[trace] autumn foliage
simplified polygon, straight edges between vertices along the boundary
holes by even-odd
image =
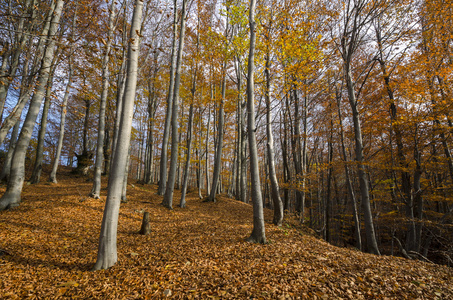
[[[0,299],[68,298],[151,299],[171,298],[178,299],[236,299],[240,298],[273,299],[279,298],[294,299],[375,299],[449,299],[453,294],[451,269],[432,264],[385,256],[378,257],[350,249],[335,247],[319,239],[312,231],[293,219],[288,219],[281,228],[271,225],[272,217],[270,209],[265,211],[268,245],[249,244],[244,241],[251,230],[251,206],[222,195],[216,203],[202,203],[193,192],[187,196],[187,208],[170,211],[160,205],[162,197],[154,195],[157,187],[132,183],[129,187],[129,202],[121,206],[118,233],[119,262],[109,270],[90,272],[96,256],[98,235],[105,197],[101,197],[101,201],[85,197],[92,186],[81,178],[62,175],[58,184],[41,183],[24,188],[24,203],[17,209],[0,213]],[[138,234],[144,211],[150,212],[151,233],[145,236]]]

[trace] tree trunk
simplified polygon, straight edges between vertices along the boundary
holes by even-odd
[[[139,234],[144,235],[148,235],[151,231],[149,219],[149,212],[144,212],[141,228],[139,232]]]
[[[341,152],[344,163],[344,167],[348,194],[351,202],[353,211],[354,229],[354,235],[357,249],[362,250],[362,244],[360,230],[360,222],[354,190],[350,178],[350,174],[349,169],[347,163],[347,159],[346,148],[344,142],[344,133],[342,124],[341,103],[341,98],[340,94],[338,90],[336,90],[336,94],[338,109],[338,113],[340,129]]]
[[[208,115],[207,126],[206,131],[207,131],[206,135],[205,150],[205,165],[206,185],[206,192],[209,196],[210,193],[210,189],[209,172],[209,141],[210,123],[210,119],[211,115],[210,111],[210,107],[208,105]]]
[[[44,143],[47,126],[49,108],[52,89],[53,79],[53,72],[55,71],[55,67],[52,67],[51,73],[48,80],[43,110],[41,118],[41,122],[39,131],[38,136],[38,141],[37,145],[35,162],[33,172],[30,181],[31,184],[39,183],[42,170],[43,159],[44,147]],[[52,64],[55,65],[57,55],[55,55],[54,59]]]
[[[163,195],[166,193],[167,175],[168,153],[167,154],[169,136],[172,118],[173,109],[172,106],[174,101],[173,97],[174,93],[175,77],[176,61],[177,49],[176,51],[177,43],[177,1],[175,0],[174,3],[173,35],[171,58],[170,79],[167,100],[166,116],[165,121],[163,137],[162,142],[162,146],[160,164],[160,178],[158,190],[158,195]]]
[[[123,98],[125,90],[125,85],[127,78],[127,51],[124,46],[128,43],[127,40],[127,28],[128,22],[124,21],[123,24],[123,36],[122,34],[123,51],[121,67],[118,73],[117,83],[116,104],[115,120],[113,130],[112,150],[111,155],[112,156],[110,169],[114,168],[113,167],[113,157],[116,150],[120,125],[120,121],[122,113],[123,103]],[[127,14],[127,5],[124,5],[124,16],[128,15]]]
[[[145,184],[151,184],[153,180],[154,164],[154,127],[155,121],[154,121],[158,103],[157,98],[155,94],[155,82],[157,74],[158,69],[157,65],[154,70],[153,78],[152,78],[149,83],[148,114],[149,118],[148,131],[147,148],[147,152],[145,170]],[[157,62],[159,50],[158,52],[157,50],[154,59]]]
[[[12,160],[11,175],[6,191],[0,200],[0,211],[4,210],[8,208],[18,206],[21,199],[21,193],[24,181],[25,171],[25,156],[31,137],[44,95],[46,86],[49,76],[53,56],[55,48],[55,39],[64,2],[63,0],[57,0],[55,9],[48,35],[49,41],[45,51],[36,86],[35,91],[30,103],[28,112],[21,131]]]
[[[189,114],[187,138],[187,146],[186,144],[187,152],[186,161],[184,169],[184,177],[182,186],[181,191],[180,207],[182,208],[186,207],[186,204],[185,197],[187,190],[189,173],[190,161],[191,151],[193,124],[193,106],[195,87],[195,78],[194,81],[192,95],[192,102],[189,109]]]
[[[113,36],[115,16],[115,1],[113,0],[112,1],[109,7],[109,16],[107,40],[105,47],[105,51],[102,63],[102,87],[99,112],[99,122],[97,142],[95,166],[93,182],[93,186],[89,196],[98,199],[100,198],[101,182],[102,166],[104,159],[103,150],[104,152],[105,126],[105,118],[109,84],[109,64],[110,52]]]
[[[247,109],[248,119],[247,117],[249,148],[250,154],[251,196],[253,204],[253,229],[251,234],[247,241],[257,243],[266,243],[266,241],[263,208],[259,170],[257,146],[256,139],[255,111],[254,96],[254,57],[256,38],[255,10],[256,0],[251,0],[250,3],[249,19],[250,33],[250,40],[248,62],[247,95]]]
[[[139,49],[140,37],[139,33],[142,13],[143,3],[141,0],[136,0],[135,4],[130,33],[130,40],[128,54],[128,60],[126,86],[124,97],[120,125],[116,150],[113,159],[113,167],[109,178],[108,191],[101,228],[97,258],[93,270],[107,269],[114,265],[117,261],[117,233],[118,219],[122,189],[124,180],[130,142],[134,102],[136,89]]]
[[[367,247],[368,251],[376,255],[380,255],[376,240],[370,203],[368,181],[365,170],[365,167],[363,163],[363,147],[361,127],[357,104],[351,72],[348,65],[345,65],[345,74],[349,99],[350,104],[353,116],[353,123],[355,139],[355,147],[356,160],[358,163],[358,173],[359,183],[362,201],[362,207],[364,215],[365,227],[367,242]]]
[[[331,232],[331,224],[332,202],[332,194],[331,190],[332,174],[333,170],[332,166],[333,152],[333,122],[331,118],[331,126],[330,130],[331,130],[329,139],[328,144],[328,163],[327,186],[326,200],[325,213],[325,217],[326,221],[325,226],[326,236],[326,240],[328,243],[332,243]]]
[[[65,129],[65,124],[67,109],[67,104],[71,88],[73,73],[73,60],[72,55],[70,55],[68,65],[69,69],[68,74],[68,80],[63,98],[61,110],[60,122],[59,135],[58,141],[55,158],[53,165],[52,170],[49,177],[49,182],[57,183],[56,175],[60,160],[64,137]],[[72,33],[72,37],[74,34],[76,20],[76,16],[74,16],[72,27],[73,32]],[[71,45],[71,49],[70,53],[72,53],[73,48]]]
[[[195,98],[196,88],[196,84],[198,69],[198,61],[194,71],[192,82],[192,86],[191,91],[192,101],[190,105],[189,112],[188,128],[187,137],[187,144],[186,146],[187,150],[187,154],[186,161],[184,169],[184,177],[181,192],[180,207],[183,208],[186,206],[185,196],[187,191],[188,182],[189,174],[190,161],[193,129],[193,110]],[[197,56],[199,51],[199,29],[197,32]],[[199,193],[200,195],[200,188]]]
[[[287,121],[286,110],[284,109],[282,110],[283,118],[283,128],[281,128],[281,131],[283,131],[283,137],[281,138],[282,158],[283,167],[284,183],[288,186],[291,180],[291,175],[289,167],[288,158],[288,153],[287,148],[288,150],[287,133]],[[284,211],[289,211],[290,208],[289,191],[287,187],[285,187],[284,190],[284,206],[283,204]],[[288,106],[288,101],[286,101],[287,103],[287,108]]]
[[[178,160],[179,140],[178,132],[179,124],[178,116],[179,104],[179,93],[181,72],[182,56],[184,47],[186,12],[186,0],[183,0],[182,5],[181,17],[180,36],[177,57],[175,80],[172,99],[173,99],[171,120],[172,134],[171,156],[170,161],[170,170],[168,176],[168,180],[162,204],[167,208],[172,209],[173,196],[176,177],[176,172]],[[161,182],[166,179],[161,177]],[[176,7],[176,0],[175,5]]]
[[[240,118],[239,123],[240,128],[238,133],[241,137],[239,145],[239,155],[238,160],[240,160],[240,167],[238,171],[239,173],[239,200],[245,203],[247,202],[247,162],[246,151],[247,147],[245,114],[246,112],[246,101],[243,100],[241,95],[242,95],[241,91],[242,83],[242,72],[240,67],[238,73],[239,75],[238,80],[239,102],[238,104],[240,108],[239,114]]]
[[[273,224],[278,226],[282,226],[283,216],[283,206],[282,201],[280,197],[279,187],[276,174],[275,168],[274,149],[274,145],[272,129],[271,113],[270,90],[270,56],[269,51],[266,56],[265,76],[266,80],[265,98],[266,102],[266,124],[267,144],[267,148],[269,167],[269,177],[271,185],[271,194],[273,206],[274,213],[273,218]]]
[[[85,176],[88,174],[88,169],[92,163],[93,153],[92,151],[88,149],[88,133],[90,114],[91,101],[87,98],[85,101],[85,114],[84,125],[82,135],[82,151],[80,154],[76,154],[77,160],[77,165],[75,171],[75,173]]]
[[[226,76],[223,77],[222,84],[222,92],[221,90],[222,97],[219,109],[219,113],[218,128],[217,133],[218,135],[216,148],[215,155],[214,167],[211,190],[209,196],[206,201],[216,202],[215,196],[217,192],[218,185],[219,185],[221,166],[222,149],[223,145],[224,129],[224,106],[226,87]]]

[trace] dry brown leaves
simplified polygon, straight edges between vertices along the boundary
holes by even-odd
[[[279,228],[271,225],[271,212],[266,210],[267,236],[270,242],[266,245],[251,244],[243,241],[251,232],[252,211],[251,206],[223,197],[216,203],[202,203],[193,193],[187,196],[187,208],[170,211],[159,205],[163,198],[155,195],[155,187],[139,185],[129,186],[128,193],[129,202],[121,206],[118,233],[118,264],[109,270],[89,272],[96,259],[98,239],[105,197],[100,200],[89,199],[82,201],[91,189],[91,182],[60,175],[58,184],[42,183],[24,188],[22,204],[15,211],[0,212],[0,265],[0,299],[66,298],[83,299],[157,299],[165,297],[179,299],[239,299],[413,299],[453,299],[452,270],[446,267],[385,256],[379,257],[332,246],[288,225]],[[152,231],[149,236],[138,235],[144,210],[150,212]],[[180,202],[177,193],[175,203]]]

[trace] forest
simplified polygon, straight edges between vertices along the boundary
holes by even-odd
[[[181,213],[199,205],[219,209],[227,198],[237,199],[237,205],[251,204],[251,212],[242,216],[252,222],[246,240],[252,244],[272,244],[266,234],[291,222],[330,244],[383,256],[388,255],[449,266],[453,265],[453,160],[451,150],[453,126],[453,2],[446,0],[250,0],[173,0],[45,0],[18,0],[0,2],[0,178],[3,183],[0,201],[0,216],[7,222],[26,205],[30,210],[32,194],[23,197],[24,190],[47,183],[49,191],[73,177],[91,187],[73,190],[75,196],[102,206],[103,216],[95,235],[100,233],[94,270],[108,269],[118,262],[117,246],[120,210],[131,205],[129,195],[134,189],[153,190],[140,200],[159,199],[161,213]]]

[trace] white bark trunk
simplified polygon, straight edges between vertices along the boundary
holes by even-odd
[[[174,88],[174,75],[176,67],[176,50],[177,42],[176,44],[177,36],[177,4],[176,0],[174,2],[174,9],[173,32],[173,40],[171,56],[171,63],[170,76],[169,89],[167,99],[167,106],[162,145],[160,165],[160,178],[158,190],[158,195],[162,195],[166,192],[167,178],[167,174],[168,152],[167,154],[169,136],[171,124],[172,111]]]
[[[118,134],[118,139],[115,153],[113,159],[113,165],[109,179],[107,200],[106,201],[100,234],[97,261],[92,270],[108,269],[117,262],[117,231],[120,203],[126,166],[127,162],[130,143],[132,120],[136,89],[139,49],[140,38],[139,33],[141,27],[141,23],[143,4],[142,0],[136,0],[135,5],[130,33],[130,41],[128,53],[128,60],[126,86],[124,95],[123,106]]]
[[[47,127],[48,111],[49,113],[50,102],[52,87],[53,78],[53,74],[55,70],[54,66],[51,71],[51,74],[48,80],[43,110],[41,118],[41,122],[39,131],[38,136],[38,142],[36,151],[36,155],[34,167],[32,175],[30,181],[31,184],[35,184],[40,182],[40,178],[42,170],[43,159],[44,151],[44,141]],[[57,55],[55,54],[53,64],[55,63]]]
[[[173,94],[172,117],[171,121],[172,129],[172,143],[171,147],[170,170],[168,176],[168,180],[162,205],[172,210],[173,195],[177,172],[179,140],[178,132],[179,124],[178,118],[179,102],[179,90],[181,73],[182,53],[183,55],[185,33],[186,11],[186,0],[183,0],[182,4],[181,19],[180,36],[176,66],[175,83]],[[165,178],[161,178],[160,181],[165,180]]]
[[[253,229],[251,235],[246,241],[258,243],[266,243],[262,196],[259,172],[258,156],[256,138],[255,112],[254,95],[254,55],[256,39],[255,25],[255,12],[256,0],[251,0],[250,3],[249,19],[250,31],[250,42],[248,62],[247,96],[247,110],[248,116],[247,120],[250,157],[251,191],[251,196],[253,204]]]
[[[226,77],[223,78],[222,85],[222,97],[220,105],[219,112],[218,130],[217,146],[215,154],[214,169],[213,174],[211,191],[206,201],[210,201],[215,202],[215,197],[219,183],[220,179],[221,163],[222,152],[224,133],[224,106],[226,87]]]
[[[96,199],[100,198],[101,182],[102,166],[104,159],[103,151],[104,149],[105,127],[105,117],[109,83],[109,67],[108,69],[110,52],[113,37],[115,13],[115,0],[112,0],[109,9],[109,14],[108,33],[102,65],[102,89],[100,102],[99,123],[97,143],[95,167],[93,182],[93,186],[91,191],[90,196]]]
[[[55,160],[54,159],[52,170],[49,177],[49,182],[57,183],[56,175],[60,160],[63,143],[65,130],[65,122],[67,110],[67,104],[70,92],[72,82],[73,72],[73,65],[72,67],[73,62],[72,55],[69,59],[69,65],[68,80],[63,98],[61,110],[60,123],[59,135],[56,153]],[[73,26],[74,24],[76,22],[73,22]]]

